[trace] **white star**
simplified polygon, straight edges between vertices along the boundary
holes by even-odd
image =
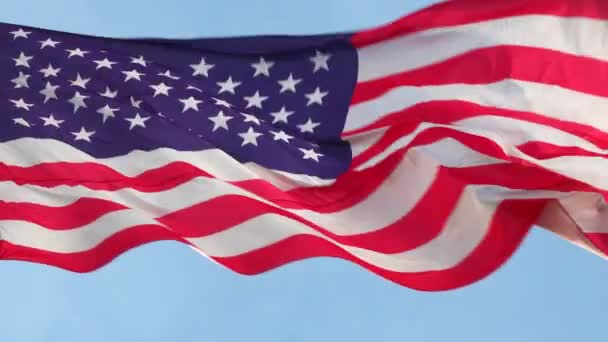
[[[260,57],[260,61],[257,63],[252,63],[251,65],[255,70],[253,77],[257,77],[259,75],[263,75],[269,77],[270,75],[270,68],[272,68],[273,67],[275,63],[271,61],[267,61],[262,57]]]
[[[233,82],[232,77],[229,77],[226,81],[222,82],[217,82],[217,85],[221,88],[218,92],[218,94],[220,94],[224,92],[229,92],[233,94],[235,94],[235,88],[241,85],[241,82]]]
[[[296,87],[301,81],[302,83],[302,79],[294,79],[292,73],[290,73],[288,78],[284,80],[279,80],[278,82],[281,87],[280,93],[282,93],[286,91],[290,91],[294,93],[296,93]]]
[[[198,106],[198,104],[202,103],[203,101],[198,100],[191,96],[189,98],[185,99],[179,99],[179,101],[183,103],[184,107],[182,113],[185,112],[190,109],[197,111],[199,111]]]
[[[20,108],[25,110],[28,111],[29,111],[31,106],[32,107],[35,105],[26,103],[21,97],[19,100],[10,100],[15,106],[16,108]]]
[[[132,79],[134,79],[140,81],[141,81],[141,76],[142,76],[146,75],[144,73],[140,73],[136,70],[134,69],[130,71],[122,71],[122,73],[126,75],[124,82],[126,82]]]
[[[228,126],[227,122],[233,118],[232,116],[225,116],[223,112],[223,111],[220,110],[218,114],[214,117],[209,117],[209,120],[213,122],[214,123],[214,127],[212,128],[212,132],[215,132],[218,128],[222,128],[226,130],[228,130]]]
[[[56,120],[51,113],[48,117],[39,117],[44,121],[44,125],[42,126],[53,126],[59,128],[60,126],[64,121],[65,120]]]
[[[11,80],[12,83],[16,83],[15,84],[14,88],[23,88],[21,87],[29,88],[28,82],[28,78],[32,76],[31,75],[27,75],[22,72],[19,72],[19,76],[16,78]]]
[[[73,50],[68,49],[64,50],[70,53],[69,54],[68,58],[75,57],[73,56],[85,57],[85,54],[89,53],[90,51],[81,50],[80,48],[77,48]]]
[[[264,96],[260,96],[259,91],[255,91],[257,92],[252,96],[247,96],[243,98],[248,102],[246,109],[254,106],[260,109],[262,109],[262,102],[268,99],[268,97]]]
[[[144,67],[147,67],[147,62],[149,62],[150,61],[146,61],[143,56],[140,55],[138,58],[131,57],[131,63],[138,64]]]
[[[305,94],[305,97],[309,98],[308,99],[307,106],[309,106],[313,104],[317,104],[322,105],[323,103],[323,98],[328,95],[329,91],[323,92],[321,92],[319,87],[317,87],[313,93]]]
[[[116,97],[118,94],[118,90],[112,91],[107,85],[104,93],[98,93],[100,96],[108,98],[116,98]]]
[[[172,75],[170,70],[166,70],[166,72],[164,73],[158,73],[159,76],[163,76],[169,78],[173,80],[178,80],[181,78],[173,75]]]
[[[315,149],[309,149],[299,148],[300,151],[304,153],[303,158],[305,160],[311,159],[317,162],[319,162],[319,157],[323,156],[323,154],[318,153],[313,150]]]
[[[270,133],[272,133],[274,137],[273,138],[274,141],[281,140],[285,142],[289,143],[289,139],[293,139],[293,136],[291,136],[287,134],[283,131],[282,130],[278,132],[270,131]]]
[[[49,37],[47,40],[43,41],[39,41],[39,42],[41,45],[41,49],[45,49],[43,48],[48,47],[56,48],[57,44],[59,44],[62,42],[58,41],[54,41]]]
[[[258,146],[257,139],[260,136],[264,134],[256,132],[255,132],[252,127],[249,127],[248,131],[243,133],[238,134],[242,139],[243,137],[243,141],[241,146],[244,146],[250,144],[257,146]]]
[[[70,80],[71,86],[80,87],[84,89],[86,89],[86,86],[87,84],[90,80],[90,78],[86,78],[84,79],[79,75],[81,74],[77,73],[77,78],[74,80]]]
[[[82,95],[77,91],[76,91],[74,96],[70,99],[69,98],[68,102],[74,105],[74,113],[76,113],[81,107],[86,108],[88,107],[84,101],[86,99],[90,97],[88,96]]]
[[[169,96],[169,90],[174,88],[168,86],[163,82],[156,85],[150,85],[151,88],[155,90],[154,91],[153,97],[155,97],[158,95],[162,95]]]
[[[310,61],[314,63],[313,73],[318,71],[322,69],[329,71],[329,69],[328,62],[331,57],[331,54],[324,54],[317,50],[315,56],[311,57]]]
[[[29,31],[25,31],[21,28],[18,29],[20,30],[10,32],[13,36],[13,40],[15,40],[18,38],[30,38],[27,36],[33,32]]]
[[[314,129],[320,125],[320,123],[318,122],[313,122],[310,117],[307,122],[303,124],[297,126],[300,130],[303,133],[307,132],[312,133],[314,133]]]
[[[23,118],[14,118],[13,120],[16,125],[21,125],[27,127],[31,127],[29,123]]]
[[[200,92],[201,92],[203,91],[199,88],[191,85],[188,85],[186,89],[189,90],[194,90]]]
[[[150,117],[141,117],[139,113],[136,113],[135,117],[131,118],[126,118],[124,119],[130,122],[130,126],[129,130],[131,130],[135,127],[138,126],[144,128],[146,127],[145,124],[146,121],[150,119]]]
[[[132,106],[139,109],[140,107],[141,102],[142,104],[142,100],[137,100],[133,97],[131,95],[130,100],[130,102]]]
[[[40,72],[44,74],[42,75],[46,78],[53,76],[53,77],[57,77],[59,72],[61,71],[61,68],[53,68],[53,66],[49,63],[48,67],[46,68],[40,69]]]
[[[19,57],[17,58],[13,58],[16,64],[15,66],[23,66],[29,68],[30,68],[29,62],[32,58],[33,60],[33,56],[27,56],[22,52],[21,52]]]
[[[206,77],[208,77],[208,73],[210,69],[211,69],[216,65],[212,64],[208,64],[206,63],[205,58],[201,58],[201,60],[199,64],[191,64],[190,66],[194,71],[192,76],[202,75]]]
[[[292,111],[287,111],[284,105],[278,112],[271,112],[270,115],[274,118],[272,122],[272,124],[274,124],[278,122],[281,122],[288,123],[288,117],[294,114],[294,112]]]
[[[215,105],[222,106],[229,108],[233,107],[232,106],[231,104],[226,101],[222,99],[216,98],[211,98],[215,101]]]
[[[44,89],[40,91],[40,95],[41,94],[45,96],[43,103],[46,103],[48,100],[53,99],[58,99],[58,98],[56,94],[56,90],[60,87],[57,85],[53,86],[48,80]]]
[[[84,140],[88,142],[91,142],[90,138],[94,133],[95,135],[95,131],[88,132],[84,127],[81,127],[81,130],[78,132],[71,132],[75,137],[75,141],[82,140]]]
[[[97,110],[97,113],[102,114],[103,118],[102,117],[102,122],[105,123],[108,118],[113,118],[115,117],[115,113],[114,112],[120,110],[117,108],[112,108],[108,105],[105,105],[105,106]]]
[[[108,58],[104,58],[103,60],[94,60],[93,62],[97,64],[96,69],[97,70],[102,68],[106,68],[111,69],[113,64],[117,64],[117,62],[110,61]]]
[[[258,125],[260,125],[260,121],[256,116],[249,114],[245,113],[241,113],[245,118],[244,117],[244,122],[252,122]]]

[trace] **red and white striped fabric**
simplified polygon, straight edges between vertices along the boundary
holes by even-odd
[[[541,225],[601,255],[608,252],[605,200],[608,187],[608,86],[608,2],[601,0],[453,0],[433,6],[380,28],[355,34],[351,39],[358,52],[358,80],[343,135],[353,148],[352,168],[330,185],[301,184],[248,164],[240,164],[214,150],[198,153],[168,151],[141,152],[79,165],[83,173],[112,171],[122,176],[119,187],[100,183],[58,184],[22,184],[15,180],[0,182],[0,258],[44,263],[84,273],[102,266],[124,251],[151,241],[174,240],[189,244],[222,265],[244,274],[260,273],[299,259],[321,256],[345,258],[401,285],[428,291],[445,290],[467,285],[491,273],[511,256],[533,224]],[[65,162],[89,161],[83,153],[62,143],[22,141],[0,145],[5,164],[36,169],[35,162],[48,157],[39,151],[52,151]],[[181,179],[168,179],[159,160],[180,160]],[[151,186],[166,177],[161,188]],[[226,208],[239,208],[226,216]],[[29,151],[26,159],[18,151]]]

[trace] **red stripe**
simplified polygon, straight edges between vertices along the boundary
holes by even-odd
[[[583,182],[577,181],[551,171],[534,166],[515,163],[500,164],[481,166],[466,168],[454,168],[450,169],[450,174],[464,182],[470,184],[502,186],[506,188],[525,190],[543,190],[561,192],[570,192],[575,191],[590,192],[594,192],[608,195],[608,191],[599,189]]]
[[[223,196],[165,216],[157,220],[184,237],[199,237],[211,235],[227,229],[258,216],[270,213],[283,216],[302,223],[330,238],[342,244],[360,247],[384,253],[395,253],[415,248],[429,241],[438,235],[460,197],[464,185],[459,180],[449,176],[449,170],[442,169],[437,179],[426,193],[409,213],[393,223],[370,232],[356,235],[341,236],[328,231],[326,227],[319,226],[299,216],[284,210],[241,196]],[[233,211],[236,206],[239,211]]]
[[[483,106],[473,103],[453,100],[455,101],[432,101],[418,104],[398,112],[390,113],[369,125],[346,133],[345,137],[351,136],[376,129],[386,127],[400,131],[404,135],[413,132],[417,125],[422,122],[438,124],[452,124],[453,122],[484,115],[504,117],[535,123],[554,128],[577,136],[594,144],[602,149],[608,149],[608,134],[594,127],[577,123],[555,119],[534,113],[517,111],[492,107]],[[391,142],[397,139],[392,139]]]
[[[390,158],[404,153],[412,148],[429,144],[447,138],[452,138],[469,147],[486,155],[509,163],[485,165],[472,167],[448,168],[451,176],[457,177],[467,184],[479,184],[498,185],[516,189],[564,191],[577,191],[594,192],[608,195],[608,191],[603,190],[538,166],[527,161],[507,155],[497,143],[487,138],[466,133],[443,127],[433,127],[419,133],[409,144],[392,153]],[[389,129],[383,138],[374,146],[353,161],[353,167],[357,167],[378,153],[385,150],[390,144],[412,130],[412,125],[395,126]],[[530,152],[531,156],[540,159],[548,158],[555,155],[567,155],[577,150],[570,147],[562,147],[549,144],[535,143],[530,143],[521,146],[525,152]],[[537,150],[542,145],[546,150]]]
[[[123,253],[144,244],[157,241],[168,240],[174,240],[187,243],[168,230],[160,226],[150,225],[143,225],[133,227],[119,232],[109,237],[93,248],[79,253],[59,253],[23,246],[13,244],[5,240],[0,240],[0,259],[7,260],[18,260],[45,264],[58,267],[75,272],[88,272],[93,271],[107,264]]]
[[[589,233],[582,231],[585,235],[594,245],[596,247],[606,255],[608,255],[608,233]]]
[[[476,151],[500,160],[522,163],[528,165],[534,165],[529,162],[506,154],[502,149],[499,144],[488,138],[464,132],[457,130],[458,126],[452,127],[430,127],[416,134],[416,135],[407,146],[408,150],[414,147],[428,145],[441,140],[448,138],[454,139]],[[538,160],[569,156],[576,157],[588,157],[607,158],[604,153],[593,152],[574,146],[561,146],[546,142],[538,141],[530,141],[513,147],[532,158]],[[415,126],[410,124],[399,126],[393,125],[383,136],[377,143],[371,146],[353,160],[353,166],[357,167],[375,156],[385,150],[399,139],[414,131]],[[542,166],[534,166],[539,168]]]
[[[602,0],[512,0],[498,1],[476,0],[453,0],[437,4],[401,18],[389,24],[376,28],[359,32],[352,37],[352,43],[357,47],[361,47],[399,36],[419,31],[440,27],[460,25],[514,16],[531,15],[537,14],[542,15],[550,15],[566,17],[583,17],[603,19],[608,18],[608,3]]]
[[[500,205],[492,221],[490,230],[480,245],[460,263],[456,266],[447,270],[412,273],[402,273],[390,271],[374,266],[352,256],[340,248],[324,240],[312,236],[302,235],[283,240],[275,244],[239,256],[213,259],[239,273],[249,275],[261,273],[295,261],[315,257],[338,257],[358,264],[384,277],[401,285],[420,290],[429,291],[448,290],[464,286],[484,278],[503,264],[517,248],[531,226],[536,220],[545,205],[545,201],[514,201],[504,203]]]
[[[41,164],[29,167],[22,167],[3,164],[0,170],[0,181],[9,181],[21,185],[31,185],[49,188],[60,186],[82,186],[93,190],[114,191],[125,189],[131,189],[148,193],[170,190],[197,177],[214,178],[212,175],[189,164],[181,162],[175,162],[159,168],[147,171],[135,177],[125,176],[104,165],[92,163],[73,163],[59,162]],[[298,188],[287,191],[280,190],[270,183],[260,179],[230,182],[226,182],[264,198],[282,206],[296,208],[306,208],[322,212],[327,211],[338,210],[363,198],[370,191],[368,187],[377,187],[390,169],[380,169],[363,172],[373,174],[378,180],[368,182],[369,186],[356,187],[351,186],[359,174],[343,176],[341,180],[330,186],[321,188]]]
[[[90,223],[96,220],[100,217],[114,211],[125,209],[125,206],[106,200],[90,198],[81,198],[76,201],[66,206],[60,207],[54,207],[30,203],[20,203],[0,201],[0,220],[17,220],[30,222],[52,230],[66,230],[76,228]]]
[[[472,51],[422,68],[395,74],[382,78],[357,84],[352,100],[352,104],[358,104],[379,97],[394,88],[400,86],[425,86],[455,84],[485,84],[510,79],[554,85],[577,91],[600,96],[608,96],[608,89],[605,85],[605,81],[608,77],[608,63],[603,61],[586,57],[571,55],[556,51],[537,48],[517,46],[497,46]]]
[[[498,143],[487,138],[463,132],[447,127],[430,127],[416,134],[407,146],[407,148],[428,145],[446,138],[454,139],[478,152],[495,158],[499,160],[512,161],[514,158],[506,154]],[[353,167],[357,167],[374,157],[388,148],[393,143],[409,133],[413,130],[414,126],[409,123],[404,125],[393,125],[378,142],[355,158],[352,163]]]
[[[493,140],[441,127],[435,127],[424,131],[417,135],[408,145],[401,148],[391,154],[390,159],[397,155],[401,155],[412,148],[448,138],[454,139],[465,145],[482,153],[500,160],[508,161],[508,163],[493,164],[470,167],[447,168],[450,175],[459,179],[465,184],[480,184],[497,185],[515,189],[530,190],[545,190],[565,192],[578,191],[599,193],[608,196],[608,191],[598,188],[586,183],[572,179],[524,160],[506,155],[500,147]],[[565,156],[574,153],[577,149],[570,147],[564,147],[539,143],[531,143],[520,146],[524,152],[528,152],[534,158],[542,159],[554,156]],[[391,142],[399,138],[399,126],[395,126],[391,129],[394,136],[386,135],[391,140],[379,141],[377,146],[374,146],[370,149],[383,151]],[[355,166],[359,165],[366,160],[357,160]],[[544,146],[545,150],[538,150],[539,146]],[[362,157],[368,157],[364,153]],[[374,154],[373,150],[370,154]]]
[[[92,163],[46,163],[28,167],[22,167],[3,164],[0,168],[0,181],[8,181],[23,185],[31,185],[51,188],[59,186],[81,186],[94,190],[115,191],[123,189],[131,189],[143,192],[157,192],[169,190],[198,177],[210,178],[215,179],[212,175],[189,164],[182,162],[175,162],[159,168],[147,171],[135,177],[126,176],[104,165]],[[252,193],[283,207],[313,210],[319,212],[331,212],[341,210],[358,202],[381,184],[383,179],[387,177],[396,165],[393,163],[391,167],[375,168],[363,171],[346,173],[329,186],[321,187],[302,187],[284,191],[261,179],[254,179],[242,181],[225,182]],[[360,181],[366,179],[365,183]]]
[[[606,154],[593,152],[578,147],[570,146],[560,146],[545,142],[537,141],[533,141],[517,146],[517,149],[526,154],[538,160],[562,157],[574,156],[579,157],[589,157],[606,158]]]
[[[244,274],[258,274],[297,260],[313,257],[329,256],[338,257],[354,262],[394,282],[417,289],[429,291],[446,290],[463,286],[483,278],[500,266],[513,253],[544,206],[542,201],[503,202],[497,211],[488,234],[480,245],[458,265],[447,270],[415,273],[403,273],[388,271],[366,263],[328,242],[316,237],[303,235],[290,238],[269,246],[235,257],[214,259],[237,272]],[[5,241],[0,241],[0,258],[7,260],[19,260],[47,264],[78,272],[88,272],[99,268],[108,263],[126,251],[146,243],[162,240],[175,240],[186,243],[167,230],[157,226],[148,225],[134,227],[113,235],[94,248],[84,252],[67,254],[51,252],[12,244]]]
[[[134,177],[126,176],[105,165],[89,162],[85,163],[56,162],[52,163],[43,163],[27,167],[15,166],[0,162],[0,181],[10,181],[20,185],[27,184],[45,187],[54,187],[62,185],[75,186],[83,186],[91,189],[113,191],[128,188],[143,192],[155,192],[173,188],[196,177],[212,177],[209,173],[185,162],[173,162],[164,166],[146,171]]]
[[[387,253],[401,251],[415,247],[431,239],[438,234],[444,221],[447,217],[458,198],[463,185],[451,178],[439,176],[432,186],[431,191],[424,196],[411,214],[386,227],[381,227],[375,232],[351,236],[338,236],[298,216],[280,208],[276,208],[246,197],[237,195],[225,195],[161,217],[158,221],[168,226],[182,237],[196,237],[210,235],[260,215],[268,213],[279,214],[304,223],[328,236],[346,244],[379,250]],[[0,218],[29,221],[54,230],[69,229],[92,222],[108,212],[125,208],[104,200],[83,199],[77,202],[64,207],[53,207],[23,203],[11,203],[4,208],[0,207]],[[370,170],[375,172],[355,172],[346,180],[352,184],[345,185],[345,189],[363,189],[364,193],[351,192],[347,198],[347,204],[333,203],[333,210],[342,207],[349,207],[354,198],[363,199],[390,175],[406,151],[394,155]],[[428,229],[422,230],[414,228],[426,224]],[[316,195],[323,197],[322,188]],[[233,211],[236,206],[239,210]]]
[[[450,124],[454,122],[478,116],[486,115],[504,117],[540,124],[558,129],[580,137],[589,141],[601,148],[608,148],[608,134],[592,126],[552,118],[535,113],[485,106],[470,102],[455,100],[445,100],[443,101],[432,101],[420,103],[402,110],[386,114],[370,124],[359,129],[346,132],[343,136],[348,137],[380,128],[406,124],[415,125],[423,122],[439,124]]]

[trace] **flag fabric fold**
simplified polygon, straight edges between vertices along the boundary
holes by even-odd
[[[154,241],[174,240],[188,245],[222,265],[242,274],[258,274],[304,258],[335,257],[351,261],[403,286],[426,291],[446,290],[468,285],[490,274],[508,260],[534,225],[541,226],[603,257],[608,256],[608,231],[606,210],[608,127],[608,48],[606,44],[608,5],[598,0],[514,0],[510,1],[454,0],[434,5],[378,28],[350,34],[182,40],[102,38],[1,23],[0,103],[5,113],[0,130],[0,259],[38,262],[78,272],[95,271],[129,249]]]

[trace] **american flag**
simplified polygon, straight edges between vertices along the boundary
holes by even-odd
[[[100,38],[8,24],[0,24],[0,107],[3,111],[0,127],[0,259],[43,263],[78,272],[88,272],[101,267],[125,251],[148,242],[171,239],[187,244],[215,261],[241,274],[257,274],[303,258],[327,256],[348,259],[398,284],[421,290],[445,290],[467,285],[490,274],[510,257],[532,226],[539,225],[605,257],[608,250],[606,216],[608,125],[608,44],[608,4],[601,0],[453,0],[430,7],[379,28],[350,34],[307,36],[273,36],[186,40]]]

